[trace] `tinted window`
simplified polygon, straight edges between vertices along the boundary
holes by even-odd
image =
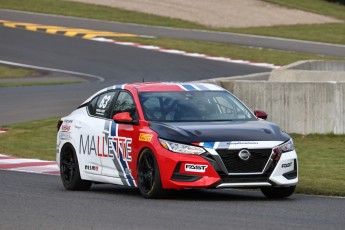
[[[121,91],[114,105],[113,115],[114,115],[121,112],[129,112],[133,118],[135,117],[136,113],[136,108],[135,103],[130,93],[125,91]]]
[[[142,105],[144,114],[146,120],[169,121],[216,121],[239,120],[248,120],[255,119],[255,117],[242,103],[231,94],[225,91],[180,91],[176,92],[144,92],[139,94],[140,101]]]
[[[90,114],[95,116],[107,118],[109,113],[110,106],[115,93],[113,90],[112,92],[108,92],[99,96],[95,97],[89,104],[88,106],[89,112]]]

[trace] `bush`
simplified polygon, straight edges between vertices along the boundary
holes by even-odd
[[[327,1],[335,3],[339,3],[345,5],[345,0],[327,0]]]

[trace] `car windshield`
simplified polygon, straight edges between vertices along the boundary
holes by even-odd
[[[250,110],[231,94],[225,91],[174,91],[170,92],[143,92],[139,94],[140,101],[143,109],[145,120],[152,121],[176,122],[199,121],[224,121],[247,120],[252,120],[256,119]]]

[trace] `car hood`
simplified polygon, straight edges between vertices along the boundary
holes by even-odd
[[[276,124],[262,120],[255,120],[253,121],[238,121],[204,122],[150,122],[149,124],[151,129],[158,133],[159,138],[184,143],[207,142],[237,141],[286,141],[290,139],[289,135],[282,131]]]

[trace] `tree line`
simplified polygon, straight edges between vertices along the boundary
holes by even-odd
[[[345,5],[345,0],[327,0],[327,1],[335,3],[339,3]]]

